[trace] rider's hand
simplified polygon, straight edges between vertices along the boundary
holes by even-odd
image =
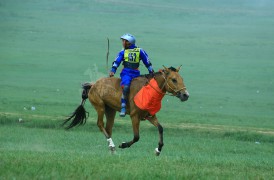
[[[109,77],[113,77],[114,76],[114,72],[111,71],[109,74]]]
[[[149,66],[148,68],[149,74],[153,74],[154,72],[153,68],[151,67],[153,66]]]

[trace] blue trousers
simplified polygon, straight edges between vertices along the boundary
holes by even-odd
[[[119,84],[123,87],[126,86],[130,86],[132,79],[133,79],[140,76],[140,72],[139,70],[135,70],[127,68],[124,68],[121,73],[120,75],[121,79],[121,83]]]
[[[121,75],[120,73],[121,81],[120,85],[122,86],[123,90],[123,94],[121,99],[122,107],[125,107],[127,102],[128,94],[129,94],[130,86],[132,79],[136,78],[136,77],[140,76],[140,71],[138,70],[131,70],[133,69],[124,68],[121,73]]]

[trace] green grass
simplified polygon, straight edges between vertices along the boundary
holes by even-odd
[[[0,179],[177,179],[273,179],[274,119],[274,72],[273,54],[274,40],[274,3],[270,0],[259,1],[255,0],[211,1],[143,1],[93,1],[88,0],[68,1],[36,1],[32,0],[26,1],[0,1],[0,159]],[[80,84],[87,81],[95,81],[99,78],[107,75],[105,60],[107,45],[107,36],[110,40],[110,63],[121,48],[120,36],[128,31],[136,36],[138,45],[145,49],[149,55],[155,69],[165,66],[183,66],[181,73],[190,94],[190,99],[184,103],[175,98],[167,96],[163,99],[162,110],[157,115],[164,128],[164,137],[165,145],[159,158],[152,153],[158,142],[157,130],[147,122],[141,122],[141,140],[128,149],[122,150],[118,149],[115,155],[109,155],[106,139],[96,126],[96,114],[88,102],[86,107],[90,114],[87,125],[67,131],[59,126],[63,118],[74,110],[80,101]],[[112,138],[117,145],[132,138],[132,130],[129,117],[122,119],[117,116]],[[147,72],[143,65],[140,68],[143,74]],[[35,111],[29,110],[33,106],[37,107]],[[23,119],[23,123],[18,122],[19,117]]]
[[[79,128],[69,131],[65,131],[56,125],[56,121],[48,120],[47,122],[39,120],[22,123],[14,122],[10,124],[4,124],[0,127],[3,136],[1,139],[2,145],[1,152],[2,164],[1,168],[2,176],[8,178],[19,177],[24,179],[33,178],[44,179],[75,178],[79,177],[93,179],[100,179],[119,178],[126,179],[130,177],[136,179],[155,179],[208,178],[236,178],[240,179],[245,178],[262,178],[269,179],[273,178],[273,136],[265,134],[264,135],[252,132],[245,132],[215,131],[186,128],[165,128],[165,143],[164,150],[160,157],[153,156],[153,151],[157,143],[157,131],[145,122],[141,126],[141,140],[131,148],[123,150],[118,149],[114,156],[109,153],[106,145],[106,141],[98,131],[95,123],[89,123],[84,127]],[[130,128],[130,123],[126,123],[119,119],[114,128],[114,138],[116,145],[126,139],[131,138],[132,134],[128,129]]]

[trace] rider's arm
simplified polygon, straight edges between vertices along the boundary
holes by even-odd
[[[124,50],[123,50],[119,52],[115,60],[112,65],[111,72],[116,73],[116,71],[119,66],[123,60],[124,56]]]
[[[142,49],[140,49],[140,57],[143,62],[145,65],[149,72],[149,73],[153,73],[154,71],[152,65],[146,52]]]

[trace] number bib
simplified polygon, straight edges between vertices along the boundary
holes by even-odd
[[[140,59],[140,48],[135,48],[133,49],[126,49],[124,52],[124,60],[125,62],[134,63],[139,63]]]
[[[124,65],[126,68],[137,69],[139,67],[140,57],[140,48],[135,48],[133,49],[126,49],[124,52]]]

